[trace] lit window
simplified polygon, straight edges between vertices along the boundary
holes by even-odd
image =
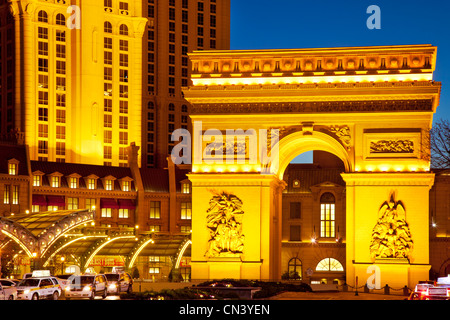
[[[322,195],[320,201],[320,218],[321,222],[320,227],[320,237],[335,237],[335,198],[333,194],[327,192]]]
[[[5,185],[4,188],[4,198],[3,203],[6,204],[10,204],[10,185]]]
[[[18,164],[16,163],[9,163],[8,165],[8,169],[9,175],[17,175],[18,173]]]
[[[182,202],[181,205],[181,219],[185,220],[189,220],[192,219],[192,210],[191,203],[189,202]]]
[[[48,206],[47,209],[49,211],[58,211],[59,209],[59,207],[57,206]]]
[[[41,183],[42,177],[40,175],[34,175],[33,178],[33,186],[39,187],[40,185],[41,187]]]
[[[92,210],[93,209],[96,207],[96,199],[88,198],[85,201],[85,205],[86,209]]]
[[[316,271],[344,271],[344,269],[341,263],[337,260],[333,258],[325,258],[318,263],[316,267]]]
[[[56,176],[52,176],[51,179],[51,186],[57,188],[60,186],[60,177]]]
[[[302,278],[302,263],[300,259],[296,258],[291,258],[288,263],[288,265],[289,277],[297,280],[301,280]]]
[[[149,218],[152,219],[157,219],[161,218],[161,202],[159,201],[151,201],[150,203],[150,207]]]
[[[95,189],[95,179],[91,178],[88,178],[88,189],[93,190]]]
[[[158,267],[150,267],[149,269],[149,273],[152,274],[159,274],[160,272],[160,268]]]
[[[40,210],[40,206],[38,205],[32,205],[31,212],[34,213],[39,212]]]
[[[112,217],[112,209],[110,208],[102,208],[101,213],[101,217],[109,218]]]
[[[74,177],[70,177],[69,180],[69,186],[70,188],[74,188],[74,189],[78,187],[78,179]]]
[[[183,183],[182,186],[182,193],[187,194],[191,193],[190,192],[190,187],[189,183]]]
[[[113,180],[106,180],[105,183],[105,189],[109,191],[113,190]]]
[[[151,225],[150,227],[149,225],[149,230],[152,232],[160,232],[161,230],[161,226],[159,225]]]
[[[190,227],[192,226],[188,226],[182,225],[181,228],[181,232],[184,233],[190,233],[192,228]]]
[[[68,210],[77,210],[79,208],[78,203],[79,203],[78,198],[68,198]]]
[[[119,209],[119,218],[129,218],[129,209]]]
[[[123,191],[129,191],[130,187],[130,182],[128,181],[123,181],[122,186]]]

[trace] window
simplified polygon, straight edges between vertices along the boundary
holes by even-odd
[[[17,175],[18,173],[18,164],[16,163],[10,163],[12,162],[8,163],[8,171],[9,175]]]
[[[129,117],[121,116],[119,118],[119,128],[122,129],[128,129],[128,118]]]
[[[301,241],[301,226],[297,225],[291,225],[290,228],[290,235],[289,240],[292,241]]]
[[[88,197],[85,201],[85,205],[86,209],[90,209],[89,210],[95,209],[96,203],[95,199],[89,198]]]
[[[113,191],[113,180],[107,179],[109,180],[105,180],[105,190],[111,191],[112,189]]]
[[[48,72],[48,59],[40,58],[38,60],[38,71],[43,72]]]
[[[128,41],[126,40],[120,40],[119,45],[119,49],[122,51],[128,51]]]
[[[66,128],[63,126],[56,126],[56,138],[59,139],[65,139],[65,134]]]
[[[321,222],[320,227],[320,237],[335,237],[335,198],[333,194],[327,192],[322,195],[320,199],[320,218]]]
[[[58,176],[51,176],[50,182],[51,180],[51,186],[57,188],[60,186],[60,177]]]
[[[40,42],[42,41],[38,42],[38,54],[41,55],[48,56],[48,42]]]
[[[10,204],[10,185],[4,185],[4,196],[3,203],[6,204]]]
[[[150,201],[150,205],[149,218],[152,219],[160,219],[161,217],[161,202],[159,201]]]
[[[87,186],[89,190],[94,190],[95,188],[95,179],[91,178],[88,178],[87,181]]]
[[[185,220],[189,220],[192,219],[192,207],[191,202],[182,202],[181,205],[181,219]]]
[[[325,258],[318,263],[316,267],[316,271],[344,271],[344,269],[341,263],[337,260],[333,258]]]
[[[79,199],[77,198],[68,198],[68,205],[67,209],[70,210],[77,210],[79,207]]]
[[[39,187],[40,185],[41,187],[41,183],[42,179],[41,175],[33,175],[33,186]]]
[[[56,19],[56,25],[65,26],[66,24],[66,20],[64,15],[62,14],[57,14]]]
[[[59,123],[64,123],[66,122],[65,117],[66,113],[65,110],[56,110],[56,122]]]
[[[78,186],[78,178],[74,177],[70,177],[69,180],[69,187],[73,189],[77,188]]]
[[[112,147],[110,146],[104,146],[104,158],[107,159],[112,159]]]
[[[123,181],[122,184],[122,191],[128,191],[126,192],[130,191],[130,181]]]
[[[150,227],[149,225],[149,230],[152,232],[160,232],[161,230],[161,225],[151,225]]]
[[[66,63],[65,61],[61,61],[57,60],[56,63],[56,73],[59,74],[65,74],[66,72]]]
[[[104,21],[104,32],[107,33],[112,33],[112,24],[110,22],[106,21],[105,23]]]
[[[39,91],[38,94],[38,104],[44,105],[48,105],[48,92],[44,91]]]
[[[43,140],[39,140],[38,143],[38,153],[45,154],[49,153],[48,152],[48,141]]]
[[[301,217],[301,203],[299,202],[291,202],[290,205],[290,219],[300,219]]]
[[[288,270],[290,277],[292,277],[295,279],[301,280],[302,278],[302,264],[301,260],[295,257],[296,258],[291,258],[288,263]]]
[[[43,39],[48,39],[48,28],[40,27],[38,27],[38,38]]]
[[[123,24],[121,26],[120,24],[119,31],[120,35],[123,35],[128,36],[128,29],[127,25]]]
[[[111,218],[112,216],[112,209],[110,208],[102,208],[101,213],[101,217],[106,218]]]
[[[38,21],[41,22],[48,23],[48,16],[46,12],[42,10],[38,12]]]
[[[112,131],[109,131],[105,130],[104,133],[104,143],[112,143]]]
[[[191,193],[190,192],[190,184],[188,183],[182,183],[182,193],[187,194]]]
[[[32,211],[32,213],[36,213],[40,211],[40,206],[38,205],[32,205],[31,213]]]
[[[126,54],[120,54],[120,66],[127,67],[128,67],[128,55]]]
[[[149,273],[152,274],[159,274],[160,272],[160,268],[158,267],[149,267]]]
[[[119,209],[119,218],[129,218],[129,209]]]
[[[61,155],[61,156],[65,155],[65,142],[56,142],[56,155]]]
[[[56,30],[56,41],[63,42],[65,42],[65,31],[60,30]]]
[[[105,37],[104,40],[104,48],[107,49],[111,49],[113,48],[112,39],[112,38]]]

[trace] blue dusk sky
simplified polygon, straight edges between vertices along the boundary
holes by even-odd
[[[434,119],[450,119],[450,1],[444,0],[375,0],[371,1],[361,0],[343,0],[339,1],[319,0],[231,0],[231,38],[230,49],[274,49],[297,48],[315,48],[361,46],[394,45],[429,44],[437,46],[437,65],[433,80],[442,82],[441,100]],[[370,30],[366,23],[371,14],[367,13],[367,8],[372,5],[377,5],[381,10],[381,29]]]

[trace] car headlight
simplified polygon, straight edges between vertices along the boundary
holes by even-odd
[[[30,293],[30,290],[28,289],[26,290],[24,290],[24,294],[26,294]]]
[[[109,287],[111,289],[115,289],[117,286],[117,284],[110,284]]]
[[[72,289],[68,286],[66,286],[65,290],[68,291],[70,291]]]
[[[90,291],[92,289],[91,286],[88,285],[84,287],[83,290],[84,291]]]

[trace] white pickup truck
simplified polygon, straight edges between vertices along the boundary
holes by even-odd
[[[2,286],[1,282],[0,285],[0,300],[16,300],[17,298],[17,290],[15,287],[11,286]]]

